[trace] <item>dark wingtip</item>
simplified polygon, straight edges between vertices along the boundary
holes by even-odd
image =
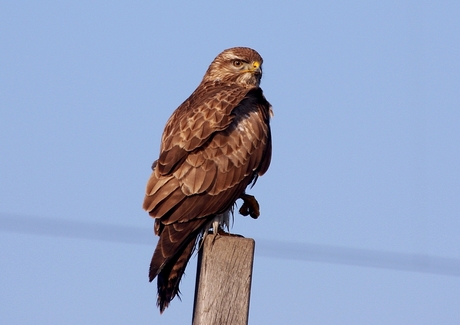
[[[149,282],[152,282],[154,280],[158,273],[158,268],[153,268],[151,264],[151,266],[149,270]]]
[[[151,282],[156,278],[159,273],[163,268],[165,264],[165,260],[161,259],[159,259],[157,255],[156,257],[154,252],[149,268],[149,282]]]

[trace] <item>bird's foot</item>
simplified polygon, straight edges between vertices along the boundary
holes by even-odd
[[[260,215],[260,208],[258,202],[254,196],[243,193],[240,197],[244,202],[240,209],[239,208],[239,213],[243,215],[244,216],[250,215],[252,218],[257,219]]]
[[[211,231],[210,230],[209,234],[214,234],[220,236],[227,236],[236,237],[240,237],[244,238],[244,236],[237,234],[233,234],[226,231],[221,227],[220,226],[217,228],[217,232],[215,233]]]
[[[222,228],[219,227],[218,231],[218,235],[225,236],[235,237],[239,237],[244,238],[244,236],[238,234],[234,234],[227,232]]]

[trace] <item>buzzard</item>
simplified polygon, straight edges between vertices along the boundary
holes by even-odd
[[[167,122],[162,137],[159,158],[152,165],[153,171],[147,184],[143,207],[155,219],[154,230],[159,239],[150,264],[149,275],[150,283],[157,276],[158,291],[157,304],[161,313],[167,308],[171,300],[179,293],[179,283],[188,261],[192,255],[198,240],[212,229],[213,233],[223,233],[223,225],[228,228],[230,215],[236,200],[240,198],[244,201],[239,212],[254,218],[259,217],[259,206],[254,197],[245,193],[246,188],[266,172],[270,164],[272,147],[271,141],[270,118],[272,114],[271,106],[265,98],[259,85],[262,75],[262,58],[255,50],[244,47],[235,47],[223,51],[212,62],[196,90],[173,113]]]

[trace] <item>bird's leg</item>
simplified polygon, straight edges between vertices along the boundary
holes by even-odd
[[[237,234],[232,234],[226,231],[220,226],[218,226],[216,231],[214,231],[214,229],[211,231],[209,231],[209,235],[210,234],[214,235],[213,242],[218,238],[216,237],[222,236],[233,237],[237,237],[244,238],[244,236]]]
[[[208,233],[209,234],[215,235],[214,240],[219,236],[224,236],[239,237],[243,237],[244,239],[244,236],[236,234],[232,234],[224,230],[224,228],[220,225],[219,221],[213,221],[212,224],[212,230],[210,229]]]
[[[259,205],[255,197],[254,196],[243,193],[240,197],[244,202],[240,209],[239,208],[239,213],[243,215],[244,216],[250,215],[252,218],[256,219],[258,218],[260,214],[260,210]]]
[[[244,238],[244,236],[237,234],[232,234],[228,232],[226,232],[223,228],[219,226],[217,233],[217,235],[223,236],[238,237]]]

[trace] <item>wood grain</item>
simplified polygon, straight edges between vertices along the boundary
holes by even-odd
[[[253,239],[240,237],[216,235],[208,235],[205,240],[199,252],[193,321],[193,325],[248,325],[249,305],[251,284],[253,263],[255,243]]]

